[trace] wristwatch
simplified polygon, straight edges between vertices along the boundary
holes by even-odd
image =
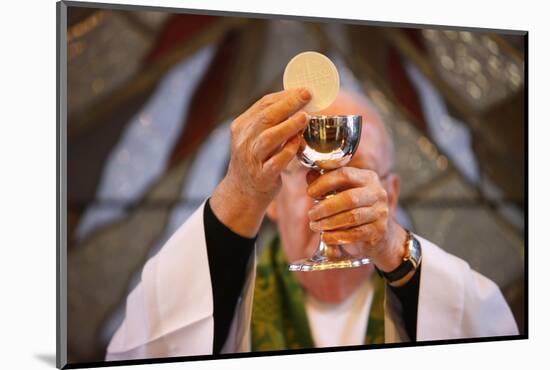
[[[406,247],[406,254],[403,258],[403,262],[395,269],[389,272],[385,272],[380,270],[376,267],[378,274],[389,282],[391,283],[399,280],[406,276],[410,272],[417,269],[421,262],[422,258],[421,248],[420,243],[409,230],[406,230],[407,234],[407,238],[405,243]]]

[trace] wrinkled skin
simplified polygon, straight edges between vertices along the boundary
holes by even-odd
[[[298,134],[304,130],[307,125],[307,115],[299,110],[309,102],[311,95],[306,89],[295,89],[288,91],[282,91],[264,96],[231,123],[231,147],[230,160],[227,173],[210,198],[210,207],[219,220],[237,234],[247,237],[256,235],[269,204],[282,186],[281,173],[295,156],[300,144]]]

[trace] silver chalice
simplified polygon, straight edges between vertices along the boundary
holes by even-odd
[[[362,117],[357,115],[337,115],[335,116],[311,116],[307,127],[303,134],[302,143],[297,155],[303,165],[316,170],[322,174],[346,165],[350,161],[358,146],[361,137]],[[340,245],[328,245],[321,240],[318,249],[312,257],[289,263],[289,271],[315,271],[333,269],[358,267],[370,263],[369,259],[364,257],[351,255]],[[325,195],[323,199],[316,199],[317,202],[332,196],[336,193]]]

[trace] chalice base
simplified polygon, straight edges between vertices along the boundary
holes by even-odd
[[[289,271],[300,271],[304,272],[328,270],[332,269],[353,268],[363,266],[369,264],[370,262],[369,258],[356,256],[353,256],[348,253],[339,246],[331,247],[338,250],[338,256],[328,256],[321,253],[317,253],[312,257],[299,260],[289,264],[288,267]]]

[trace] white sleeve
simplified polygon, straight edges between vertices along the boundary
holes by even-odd
[[[466,262],[444,251],[432,243],[417,236],[422,246],[422,270],[420,280],[417,321],[417,341],[511,335],[518,335],[518,329],[510,309],[497,285],[493,282],[470,268]],[[408,340],[401,318],[401,309],[398,299],[386,288],[386,342],[398,342]]]
[[[127,298],[125,318],[108,345],[106,357],[106,361],[179,356],[203,355],[212,354],[214,329],[213,310],[213,298],[203,220],[204,203],[193,214],[174,234],[154,257],[145,264],[140,282]],[[248,328],[250,323],[251,289],[245,289],[246,295],[240,298],[233,320],[233,326]],[[226,344],[234,343],[235,348],[223,347],[228,351],[237,351],[246,339],[247,330],[232,330]],[[250,271],[256,263],[249,263],[249,281],[254,278]],[[246,286],[254,285],[249,282]]]
[[[463,337],[473,337],[496,336],[515,335],[519,334],[518,328],[512,313],[501,292],[495,283],[473,270],[468,283],[469,288],[465,290],[465,308],[461,325]]]

